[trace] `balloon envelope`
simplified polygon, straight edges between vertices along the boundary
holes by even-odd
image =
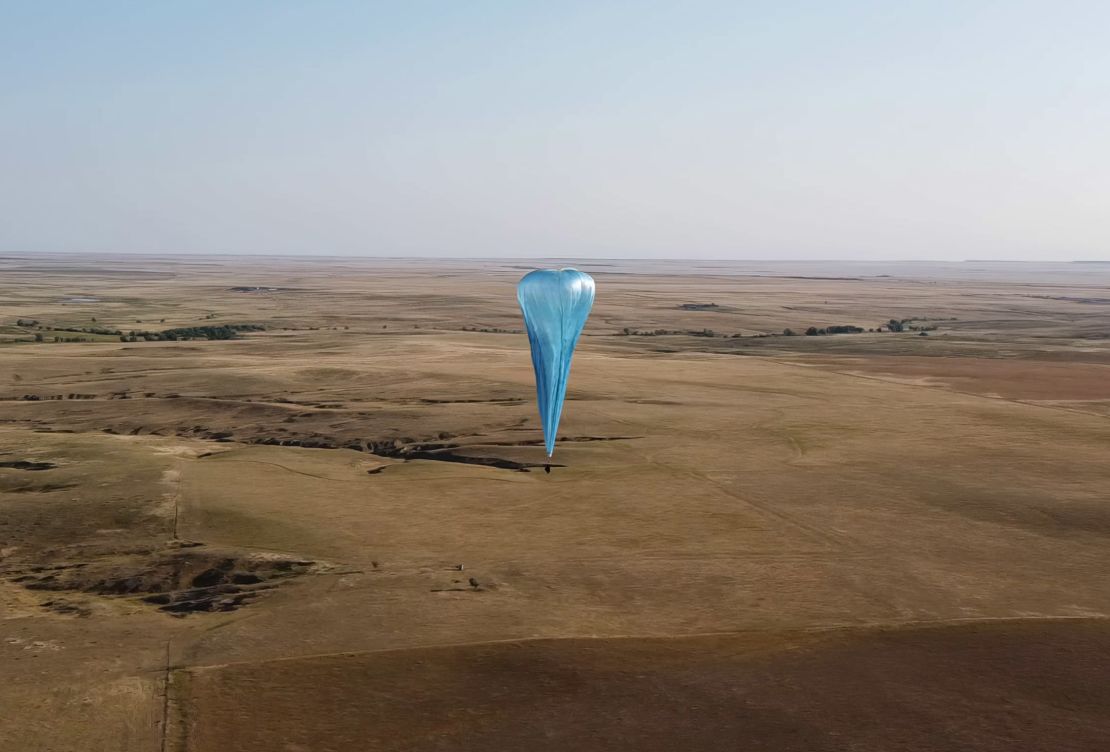
[[[530,344],[546,450],[549,457],[553,454],[574,348],[591,309],[595,293],[594,281],[590,276],[575,269],[539,270],[528,273],[518,284],[518,300],[523,313]]]

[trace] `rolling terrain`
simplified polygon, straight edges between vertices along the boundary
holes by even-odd
[[[1098,750],[1110,731],[1110,318],[1110,266],[953,264],[583,263],[598,282],[598,300],[576,355],[553,469],[546,475],[528,352],[513,289],[529,262],[100,257],[0,258],[0,670],[0,749],[52,751],[581,750]],[[232,339],[162,338],[161,332],[239,327]],[[859,333],[804,335],[804,331],[853,326]]]

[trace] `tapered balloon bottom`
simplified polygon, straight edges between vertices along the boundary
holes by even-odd
[[[537,398],[547,456],[553,455],[574,349],[588,317],[595,295],[594,280],[588,275],[574,269],[538,270],[529,273],[518,283],[517,296],[526,326],[536,380]]]

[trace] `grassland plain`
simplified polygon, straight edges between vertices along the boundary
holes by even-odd
[[[1094,265],[866,265],[584,263],[599,283],[598,302],[579,349],[552,474],[545,475],[528,352],[512,290],[528,262],[33,256],[0,258],[0,659],[0,749],[29,750],[695,750],[1100,749],[1110,731],[1110,332],[1110,268]],[[233,324],[265,327],[226,341],[128,341],[130,332]],[[783,336],[837,324],[864,328],[859,334]],[[893,319],[906,331],[868,332]]]

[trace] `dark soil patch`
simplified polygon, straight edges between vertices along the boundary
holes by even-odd
[[[502,458],[475,456],[460,454],[448,449],[428,451],[410,451],[403,456],[407,459],[420,460],[428,460],[484,466],[528,472],[532,468],[541,468],[547,465],[553,467],[565,467],[563,465],[548,463],[535,463],[521,462]]]
[[[556,443],[585,443],[594,442],[617,441],[638,439],[644,437],[630,436],[598,437],[593,436],[565,437],[556,438]],[[529,440],[524,440],[505,442],[483,442],[475,446],[541,446],[545,443],[543,439],[533,439]]]
[[[21,460],[15,461],[4,461],[0,462],[0,468],[6,468],[30,471],[41,471],[53,469],[57,467],[54,463],[46,462],[38,462]]]
[[[471,455],[458,452],[467,448],[458,444],[439,442],[410,442],[406,440],[373,440],[347,443],[341,447],[330,438],[290,439],[266,438],[251,441],[255,444],[323,449],[345,448],[355,451],[365,451],[381,457],[403,460],[422,460],[468,464],[526,472],[533,468],[544,467],[546,463],[523,462],[504,458]],[[472,447],[493,446],[525,446],[542,445],[542,440],[496,443],[475,443]],[[374,468],[369,474],[380,472],[385,468]],[[581,440],[604,440],[588,438]],[[550,465],[557,468],[563,465]],[[561,439],[575,441],[579,439]]]
[[[85,617],[91,615],[91,610],[84,601],[76,601],[62,598],[47,601],[40,604],[43,608],[52,612],[70,616]]]
[[[416,401],[422,404],[509,404],[511,405],[522,404],[525,400],[521,398],[479,399],[447,399],[421,398]]]
[[[1,490],[6,493],[47,493],[74,488],[78,484],[44,484],[37,486],[33,485]]]
[[[542,446],[545,442],[541,439],[528,439],[530,440],[476,442],[470,445],[440,442],[415,443],[405,443],[396,441],[376,442],[366,442],[366,450],[379,456],[407,460],[426,460],[469,464],[528,472],[533,468],[558,467],[566,466],[548,462],[524,462],[496,457],[492,457],[463,453],[468,449],[478,449],[482,447],[517,447]],[[634,439],[639,437],[624,436],[610,437],[582,436],[578,437],[559,437],[557,443],[580,443],[602,441],[614,441]]]
[[[175,615],[197,612],[232,611],[282,580],[307,573],[315,566],[312,561],[214,551],[195,544],[187,547],[116,557],[103,557],[92,561],[60,565],[30,567],[9,579],[30,590],[57,592],[78,592],[102,596],[140,596],[143,601]],[[54,599],[43,606],[67,602]]]

